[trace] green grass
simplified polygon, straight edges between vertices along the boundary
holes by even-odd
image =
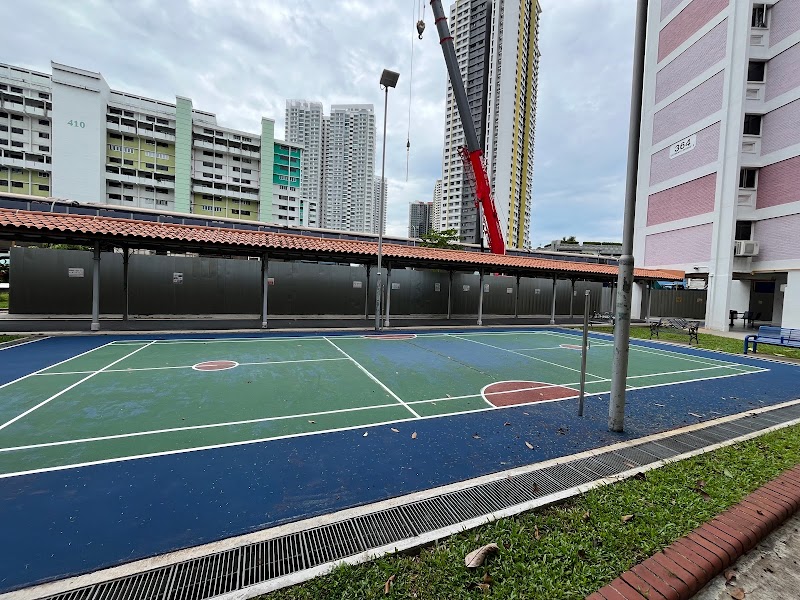
[[[4,335],[0,335],[0,343],[6,342],[21,338],[22,336]]]
[[[0,292],[0,309],[8,309],[9,305],[9,292]]]
[[[722,351],[734,354],[743,354],[743,340],[703,333],[699,333],[699,347],[704,349]],[[800,359],[800,350],[775,346],[760,344],[756,356],[761,355],[787,358]],[[688,344],[688,334],[675,331],[662,330],[657,338],[663,341],[677,342]],[[631,338],[650,339],[650,332],[649,327],[637,326],[632,326],[630,334]],[[593,328],[593,331],[611,333],[611,327],[602,326]]]
[[[340,566],[328,575],[261,597],[270,600],[309,599],[416,598],[422,600],[461,598],[544,599],[548,600],[584,598],[639,562],[739,501],[742,497],[800,462],[800,426],[793,427],[670,465],[619,483],[599,488],[563,503],[512,518],[507,518],[449,538],[412,555],[392,555],[358,566]],[[463,557],[478,546],[494,542],[500,546],[500,552],[489,559],[484,567],[470,571],[464,567]],[[384,583],[394,575],[391,594],[384,596]],[[487,590],[479,588],[487,573],[492,580]],[[635,515],[629,522],[622,522],[623,515]]]

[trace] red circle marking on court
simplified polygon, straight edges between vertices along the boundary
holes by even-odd
[[[531,381],[503,381],[490,384],[482,389],[481,394],[492,406],[501,407],[547,401],[551,401],[574,397],[578,395],[577,391],[569,387]]]
[[[581,350],[583,346],[572,344],[560,344],[560,347],[568,349],[577,350]]]
[[[226,360],[216,360],[214,361],[209,361],[203,362],[193,365],[192,369],[200,371],[212,371],[232,369],[240,365],[238,362]]]
[[[414,339],[418,336],[415,334],[387,334],[383,335],[377,334],[372,335],[364,335],[361,337],[373,339],[390,340],[405,340]]]

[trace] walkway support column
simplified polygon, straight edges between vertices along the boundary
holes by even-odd
[[[447,319],[450,320],[452,315],[452,292],[453,274],[453,270],[448,271],[449,275],[448,291],[447,308]]]
[[[369,301],[370,279],[370,264],[365,264],[366,269],[365,298],[364,319],[369,321]]]
[[[477,325],[482,325],[483,308],[483,304],[484,290],[483,291],[484,283],[484,273],[482,268],[479,272],[479,297],[478,312]]]
[[[124,296],[123,301],[123,314],[122,318],[124,322],[128,322],[129,316],[129,265],[130,251],[127,247],[123,247],[123,292]]]
[[[647,288],[646,314],[645,319],[649,324],[651,313],[651,299],[652,295],[653,283],[648,281]]]
[[[391,266],[387,265],[387,277],[386,300],[386,314],[384,323],[384,327],[390,327],[390,315],[391,293],[392,289],[391,278],[392,271]]]
[[[92,319],[90,327],[91,331],[100,331],[99,314],[100,278],[100,242],[96,241],[94,245],[93,267],[92,278]]]
[[[571,278],[570,301],[570,308],[569,315],[570,319],[574,319],[574,304],[575,288],[576,280]]]
[[[268,329],[268,298],[269,276],[269,262],[268,255],[264,254],[261,259],[262,263],[262,294],[261,325],[262,329]]]
[[[520,286],[520,282],[521,276],[516,274],[516,282],[515,299],[514,316],[515,320],[519,318],[519,306]]]
[[[553,325],[555,324],[556,304],[556,294],[557,276],[553,276],[552,294],[551,315],[550,320],[550,324]]]

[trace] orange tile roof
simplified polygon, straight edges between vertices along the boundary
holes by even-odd
[[[165,223],[96,216],[0,209],[0,232],[22,230],[85,235],[94,239],[130,243],[159,241],[209,247],[235,247],[241,250],[252,249],[262,253],[271,249],[301,254],[328,256],[332,255],[356,259],[360,257],[377,256],[377,242],[336,239],[260,231]],[[486,267],[502,270],[538,271],[544,273],[560,272],[564,274],[610,276],[617,274],[617,266],[611,265],[546,259],[517,256],[388,244],[383,244],[383,254],[387,260],[398,259],[405,263],[439,263],[444,266]],[[682,280],[684,272],[664,269],[635,269],[636,279],[667,280]]]

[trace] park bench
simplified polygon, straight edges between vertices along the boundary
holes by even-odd
[[[751,344],[753,353],[757,352],[757,346],[759,343],[794,348],[800,348],[800,329],[796,329],[767,326],[760,326],[757,334],[746,336],[744,340],[744,354],[747,354]]]
[[[689,335],[689,343],[691,344],[693,340],[699,344],[698,332],[699,328],[699,323],[681,318],[663,318],[649,323],[650,331],[650,339],[654,336],[659,339],[659,333],[662,328],[672,329],[685,332]]]

